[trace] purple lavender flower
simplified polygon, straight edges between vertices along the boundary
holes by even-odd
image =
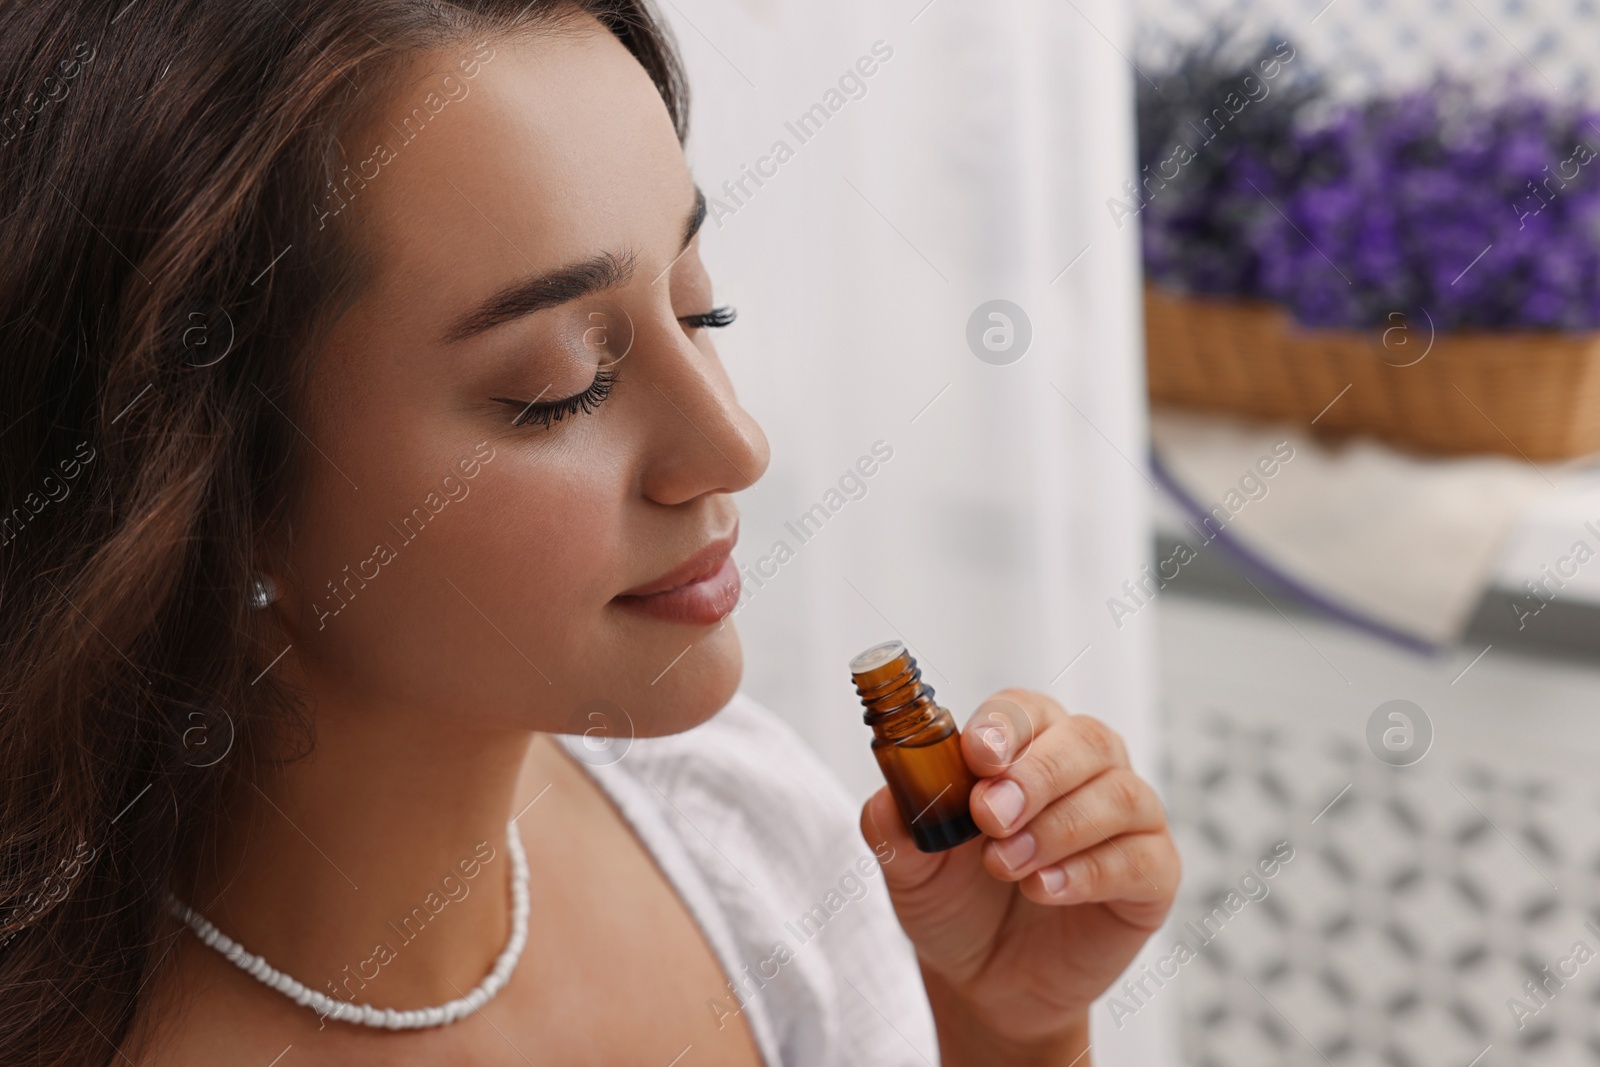
[[[1497,103],[1479,103],[1466,85],[1441,80],[1428,89],[1348,108],[1321,127],[1294,135],[1309,160],[1299,183],[1253,235],[1261,294],[1283,302],[1307,326],[1384,326],[1394,311],[1418,318],[1424,309],[1438,328],[1550,328],[1581,331],[1600,325],[1600,244],[1596,238],[1600,207],[1600,117],[1518,93]]]
[[[1259,262],[1251,236],[1264,223],[1262,194],[1276,198],[1286,195],[1301,164],[1301,149],[1292,132],[1299,115],[1324,92],[1322,82],[1285,36],[1273,34],[1259,40],[1245,38],[1237,27],[1222,26],[1204,41],[1184,48],[1157,84],[1142,78],[1138,84],[1138,118],[1141,173],[1138,199],[1123,198],[1122,202],[1137,207],[1146,275],[1176,288],[1213,293],[1254,293],[1260,291]]]
[[[1141,207],[1142,241],[1147,277],[1182,289],[1276,299],[1308,326],[1373,327],[1390,325],[1395,312],[1418,319],[1424,310],[1439,329],[1600,328],[1600,114],[1538,97],[1516,88],[1489,102],[1464,83],[1442,78],[1426,89],[1334,109],[1312,127],[1303,118],[1321,90],[1313,72],[1295,70],[1294,92],[1267,98],[1206,149],[1206,155]],[[1184,59],[1159,93],[1141,94],[1141,162],[1164,159],[1172,142],[1248,64],[1226,63],[1213,42]]]

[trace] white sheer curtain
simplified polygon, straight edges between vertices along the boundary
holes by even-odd
[[[744,496],[739,559],[751,587],[736,617],[746,648],[745,690],[792,722],[862,799],[881,783],[845,664],[859,650],[895,635],[905,639],[959,723],[993,690],[1011,684],[1049,691],[1075,712],[1097,714],[1125,733],[1142,773],[1157,773],[1151,626],[1114,627],[1104,602],[1145,565],[1149,548],[1135,229],[1114,227],[1104,203],[1133,172],[1130,13],[1112,0],[917,0],[869,5],[845,0],[661,0],[688,59],[694,96],[690,165],[714,205],[702,241],[719,299],[739,308],[739,323],[716,340],[742,399],[766,428],[774,453],[767,476]],[[1170,1062],[1168,1004],[1154,1003],[1118,1031],[1102,1009],[1095,1016],[1096,1063],[1148,1067]],[[969,315],[997,297],[1019,304],[1032,323],[1032,342],[1022,359],[1002,366],[979,360],[967,343]]]

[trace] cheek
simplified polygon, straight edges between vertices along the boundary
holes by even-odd
[[[449,465],[441,465],[439,479],[416,478],[420,489],[383,491],[384,505],[372,507],[375,486],[362,485],[360,508],[346,506],[323,543],[339,547],[319,554],[305,580],[308,604],[301,646],[324,673],[366,696],[436,707],[456,705],[479,714],[496,707],[512,713],[533,693],[556,694],[600,643],[604,607],[625,581],[616,557],[624,493],[604,468],[519,450],[515,443],[500,442],[461,500],[450,500],[438,485]]]
[[[621,587],[621,569],[616,558],[623,516],[623,491],[606,473],[577,466],[543,464],[503,449],[477,480],[482,483],[460,507],[461,522],[444,533],[429,567],[449,576],[462,593],[449,592],[460,602],[467,596],[504,629],[503,618],[522,633],[538,633],[547,644],[559,632],[598,619],[601,609]]]

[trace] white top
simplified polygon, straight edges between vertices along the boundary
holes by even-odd
[[[895,918],[878,862],[859,831],[859,810],[841,782],[794,730],[778,716],[740,691],[712,719],[679,734],[631,740],[621,758],[589,750],[580,735],[556,735],[617,805],[693,915],[736,989],[706,1011],[727,1023],[741,1007],[767,1067],[817,1067],[860,1064],[866,1067],[937,1067],[936,1032],[912,946]]]

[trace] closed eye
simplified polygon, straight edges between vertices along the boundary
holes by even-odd
[[[592,413],[609,395],[616,380],[616,373],[607,367],[598,370],[592,383],[584,390],[569,397],[546,401],[541,399],[543,392],[532,401],[503,397],[490,397],[492,401],[518,408],[518,413],[513,422],[514,426],[536,425],[546,427],[571,415]],[[702,313],[679,317],[678,321],[690,328],[723,328],[735,321],[737,313],[733,306],[724,305]]]
[[[586,389],[569,397],[546,401],[536,398],[532,401],[501,397],[490,397],[492,401],[519,408],[519,413],[513,420],[513,426],[537,425],[545,427],[570,415],[591,413],[607,398],[616,379],[616,373],[606,367],[598,370],[593,381]]]
[[[736,309],[727,305],[702,313],[680,317],[679,321],[692,328],[720,328],[730,325],[736,318]]]

